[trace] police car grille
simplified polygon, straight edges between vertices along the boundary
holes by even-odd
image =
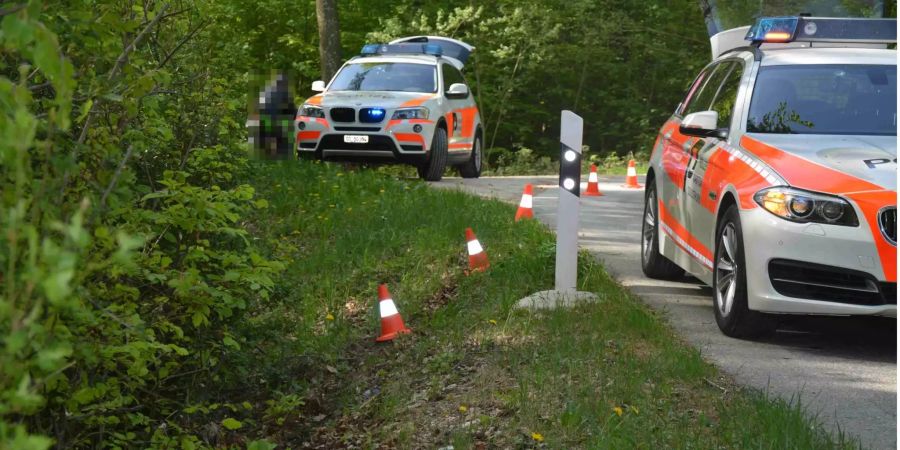
[[[390,137],[379,135],[369,135],[369,142],[365,143],[348,143],[344,142],[344,135],[338,134],[330,134],[323,137],[320,141],[319,148],[326,151],[331,150],[375,151],[378,152],[395,151],[396,147]]]
[[[863,272],[837,267],[785,259],[774,259],[768,265],[770,282],[777,292],[786,296],[821,301],[865,305],[896,304],[896,283],[879,282],[872,276]]]
[[[896,245],[897,237],[897,212],[896,207],[891,207],[881,211],[879,214],[878,221],[879,227],[884,238],[894,245]]]
[[[341,107],[337,108],[333,108],[330,110],[330,114],[333,121],[338,122],[355,122],[355,110],[352,108],[346,108]]]

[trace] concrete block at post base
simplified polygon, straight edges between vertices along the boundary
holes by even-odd
[[[584,291],[566,290],[547,290],[545,291],[540,291],[519,300],[516,305],[516,309],[543,310],[551,310],[551,309],[572,307],[580,304],[597,302],[601,300],[596,294]]]

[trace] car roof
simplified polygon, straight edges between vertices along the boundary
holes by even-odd
[[[897,65],[897,52],[893,50],[872,48],[851,48],[847,47],[835,48],[813,48],[763,49],[763,57],[761,61],[761,66],[817,64],[860,64],[883,65]]]

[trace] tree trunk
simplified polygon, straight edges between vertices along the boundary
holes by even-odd
[[[327,84],[340,67],[341,63],[341,52],[340,33],[337,4],[335,0],[316,0],[316,11],[319,35],[319,50],[321,65],[322,80]]]

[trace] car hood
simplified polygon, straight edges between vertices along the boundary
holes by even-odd
[[[749,133],[745,135],[763,145],[752,145],[749,149],[759,156],[790,184],[798,187],[825,192],[843,193],[878,190],[897,190],[896,136],[864,136],[777,134]]]
[[[328,107],[335,107],[339,106],[350,107],[361,107],[376,106],[388,109],[409,106],[418,106],[430,99],[434,98],[436,94],[428,94],[409,92],[367,91],[332,91],[316,95],[307,100],[306,103]]]

